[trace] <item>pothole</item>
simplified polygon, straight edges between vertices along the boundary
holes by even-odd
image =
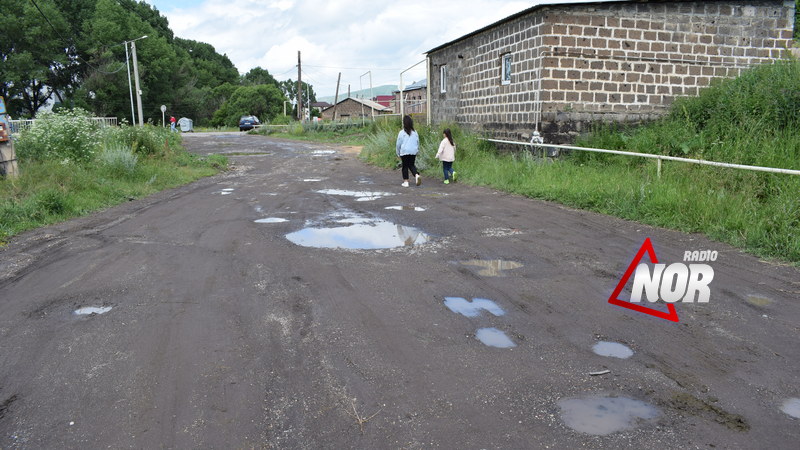
[[[506,276],[505,271],[519,268],[524,266],[521,263],[496,259],[494,260],[474,260],[460,261],[459,263],[463,265],[476,267],[478,276],[497,277]]]
[[[481,328],[476,331],[475,337],[485,345],[498,348],[509,348],[517,346],[504,332],[496,328],[491,327],[489,328]]]
[[[100,315],[110,311],[112,308],[111,306],[103,307],[97,307],[92,306],[88,307],[83,307],[78,309],[73,312],[73,314],[78,315]]]
[[[445,297],[444,301],[444,305],[453,312],[469,317],[476,317],[480,315],[483,310],[487,311],[495,316],[501,316],[505,314],[504,310],[491,300],[483,298],[474,298],[471,302],[462,297]]]
[[[599,341],[593,347],[593,352],[598,355],[623,359],[626,359],[630,357],[634,354],[633,350],[626,346],[615,342]]]
[[[800,398],[790,398],[783,402],[781,407],[781,411],[790,416],[794,418],[800,419]]]
[[[393,193],[383,192],[361,191],[356,191],[336,189],[324,189],[315,191],[315,192],[328,195],[348,196],[356,198],[356,201],[370,201],[379,199],[388,196],[394,195]]]
[[[625,397],[590,396],[583,398],[563,399],[558,401],[558,405],[561,409],[561,418],[567,426],[579,432],[595,435],[606,435],[616,432],[634,428],[639,421],[656,418],[660,413],[657,408],[645,402]]]
[[[309,227],[287,234],[286,238],[295,244],[307,247],[322,248],[363,249],[384,249],[425,244],[431,239],[429,235],[416,228],[400,225],[382,220],[354,217],[338,220],[337,222],[350,224],[346,226],[322,227]]]

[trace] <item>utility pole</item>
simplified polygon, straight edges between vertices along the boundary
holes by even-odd
[[[336,117],[336,108],[338,103],[338,99],[339,89],[341,77],[341,73],[340,71],[337,80],[336,90],[334,103],[333,112],[333,116],[332,121],[334,121],[335,123]]]
[[[142,104],[140,84],[138,68],[138,62],[137,57],[135,39],[131,43],[132,52],[134,67],[135,87],[137,95],[137,102],[138,112],[139,126],[143,126],[143,108]]]
[[[302,52],[298,51],[298,71],[297,94],[297,109],[298,107],[297,114],[298,120],[302,121],[303,117],[302,108],[302,92],[301,69],[301,53]]]
[[[131,115],[131,125],[134,125],[136,121],[136,117],[134,109],[133,93],[132,86],[130,68],[130,59],[128,49],[127,41],[123,43],[125,46],[126,57],[127,73],[129,88],[130,100],[132,117]]]

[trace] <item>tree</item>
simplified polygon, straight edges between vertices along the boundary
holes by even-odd
[[[213,124],[227,126],[236,126],[240,117],[244,115],[255,115],[263,121],[270,120],[282,113],[282,106],[285,98],[280,90],[275,85],[260,85],[256,86],[241,86],[236,89],[214,115]]]
[[[255,67],[246,74],[241,77],[241,84],[246,86],[247,85],[273,85],[277,87],[280,87],[276,79],[266,70],[260,67]]]
[[[279,83],[282,91],[289,100],[296,102],[297,96],[297,82],[290,79]],[[312,86],[302,81],[302,90],[301,97],[304,107],[306,107],[311,103],[316,101],[316,95]],[[296,105],[293,106],[293,116],[296,117],[297,115]]]

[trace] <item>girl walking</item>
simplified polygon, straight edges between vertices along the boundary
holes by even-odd
[[[456,181],[456,173],[453,169],[453,164],[455,157],[455,146],[450,129],[446,128],[443,132],[444,137],[439,146],[436,156],[436,158],[442,161],[444,180],[444,184],[448,184]]]
[[[415,178],[415,182],[417,186],[421,185],[421,177],[415,165],[415,160],[419,150],[419,137],[413,126],[413,120],[409,115],[403,116],[403,128],[398,135],[396,145],[396,153],[402,162],[403,187],[409,187],[409,170]]]

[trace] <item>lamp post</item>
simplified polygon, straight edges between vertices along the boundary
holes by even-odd
[[[143,109],[141,97],[140,81],[139,79],[138,64],[135,41],[149,37],[146,35],[126,42],[131,42],[131,48],[133,59],[134,70],[135,86],[137,96],[138,118],[139,126],[143,126]]]

